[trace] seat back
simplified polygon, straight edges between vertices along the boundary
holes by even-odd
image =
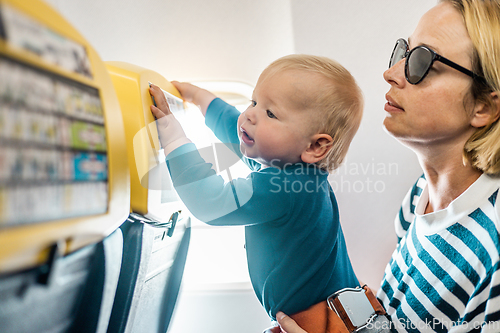
[[[90,245],[63,257],[58,257],[58,248],[52,249],[49,263],[29,270],[9,274],[0,277],[0,332],[5,333],[20,333],[105,332],[110,314],[111,304],[113,300],[118,282],[123,240],[121,230],[117,230],[101,242]]]
[[[124,247],[122,268],[108,329],[108,333],[137,332],[166,332],[168,328],[180,288],[190,237],[190,217],[180,217],[174,227],[173,233],[168,226],[160,226],[140,220],[132,218],[121,227],[124,233]]]

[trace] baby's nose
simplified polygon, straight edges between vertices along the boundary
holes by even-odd
[[[256,116],[256,110],[253,108],[248,108],[244,113],[245,116],[247,120],[251,122],[251,123],[255,123],[257,117]]]

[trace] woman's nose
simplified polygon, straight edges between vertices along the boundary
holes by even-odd
[[[394,85],[400,87],[404,86],[406,82],[405,75],[404,76],[405,59],[402,59],[393,66],[386,70],[383,74],[385,81],[392,85]]]

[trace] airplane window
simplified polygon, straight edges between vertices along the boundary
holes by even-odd
[[[192,233],[189,252],[183,279],[184,289],[190,289],[239,288],[251,288],[246,261],[246,252],[244,248],[244,227],[219,227],[209,226],[193,218],[192,225]],[[187,111],[175,114],[185,131],[188,138],[194,142],[199,150],[216,143],[221,143],[205,124],[203,115],[195,105],[188,103]],[[191,82],[194,84],[208,90],[235,107],[241,112],[245,110],[250,103],[253,87],[247,84],[238,82]],[[241,160],[229,168],[230,177],[227,170],[218,173],[226,180],[245,177],[250,173],[250,170]]]

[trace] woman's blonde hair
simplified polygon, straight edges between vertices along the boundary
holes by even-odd
[[[463,16],[465,25],[474,47],[472,55],[472,71],[484,77],[486,81],[474,80],[471,89],[471,97],[477,103],[484,103],[490,107],[495,107],[491,93],[496,92],[500,94],[500,0],[440,0],[454,6]],[[498,119],[490,125],[478,129],[469,139],[464,146],[464,158],[474,167],[488,174],[495,175],[500,175],[500,125]]]
[[[346,155],[351,142],[360,125],[364,105],[362,92],[351,73],[337,62],[326,57],[300,54],[294,54],[277,59],[266,68],[261,75],[260,80],[282,70],[301,70],[318,74],[325,79],[319,82],[314,96],[304,96],[303,99],[309,103],[306,108],[319,111],[320,116],[316,124],[317,132],[330,135],[333,139],[331,147],[325,157],[320,161],[316,163],[320,168],[331,171],[339,167]]]

